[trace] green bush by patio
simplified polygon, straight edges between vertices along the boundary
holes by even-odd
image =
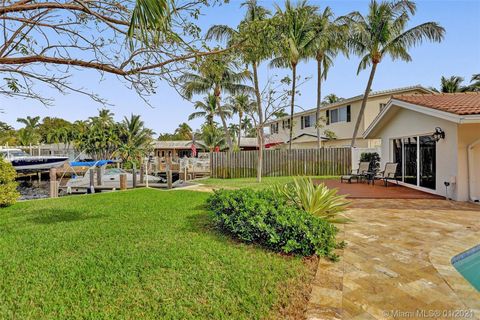
[[[157,190],[138,189],[130,191],[22,202],[0,210],[0,319],[244,319],[285,318],[274,311],[289,304],[292,286],[301,286],[310,279],[310,270],[301,258],[282,256],[258,247],[235,242],[214,228],[211,214],[205,210],[206,193],[187,191],[166,192]]]
[[[4,207],[9,206],[15,203],[20,195],[17,190],[17,183],[15,182],[16,172],[12,165],[8,162],[6,162],[0,155],[0,207]]]
[[[336,258],[333,251],[336,246],[335,237],[337,229],[330,223],[309,213],[287,204],[286,199],[278,195],[271,189],[260,190],[241,189],[237,190],[217,190],[208,200],[208,206],[215,214],[215,220],[219,228],[248,243],[257,243],[275,251],[308,256],[316,254],[322,257]]]

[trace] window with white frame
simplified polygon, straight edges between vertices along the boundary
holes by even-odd
[[[271,123],[270,128],[271,134],[278,134],[279,123],[277,122],[272,124]]]
[[[282,123],[282,128],[285,129],[289,129],[290,127],[290,119],[285,119],[287,120],[283,120]]]
[[[302,116],[301,119],[301,129],[312,127],[314,126],[315,122],[315,116],[313,115],[309,115],[307,116]]]
[[[346,122],[350,122],[350,105],[346,106],[328,110],[327,111],[328,122],[331,123]]]
[[[380,113],[386,106],[386,103],[380,103],[379,105],[379,109]]]

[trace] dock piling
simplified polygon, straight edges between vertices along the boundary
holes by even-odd
[[[145,180],[144,178],[145,174],[144,166],[142,165],[140,168],[140,184],[144,184]]]
[[[133,166],[132,173],[132,180],[133,188],[136,188],[137,186],[137,169],[134,167]]]
[[[168,189],[172,189],[172,172],[170,168],[168,167],[166,174],[167,174],[167,187]]]
[[[49,189],[50,197],[53,198],[57,198],[58,196],[58,185],[56,173],[56,168],[51,168],[50,171],[50,191]]]
[[[91,168],[93,169],[89,169],[89,192],[91,193],[95,193],[95,169]]]
[[[123,174],[120,174],[120,190],[126,190],[127,188],[127,177],[125,173],[121,173]]]
[[[101,167],[97,167],[96,170],[97,185],[100,186],[102,186],[103,182],[102,181],[102,171],[103,171]]]

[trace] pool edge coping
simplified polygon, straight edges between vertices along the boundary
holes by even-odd
[[[457,297],[465,306],[473,311],[475,315],[475,317],[480,319],[480,293],[457,271],[452,262],[455,257],[459,256],[475,247],[479,246],[480,232],[472,232],[459,239],[452,239],[429,253],[430,262],[441,276]]]

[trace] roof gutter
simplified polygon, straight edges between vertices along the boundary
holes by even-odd
[[[467,154],[468,166],[467,164],[468,172],[468,177],[469,197],[470,201],[477,203],[480,203],[480,199],[479,196],[475,196],[473,193],[474,185],[473,187],[474,180],[474,176],[473,178],[474,172],[474,168],[473,149],[478,145],[480,145],[480,138],[467,146]]]

